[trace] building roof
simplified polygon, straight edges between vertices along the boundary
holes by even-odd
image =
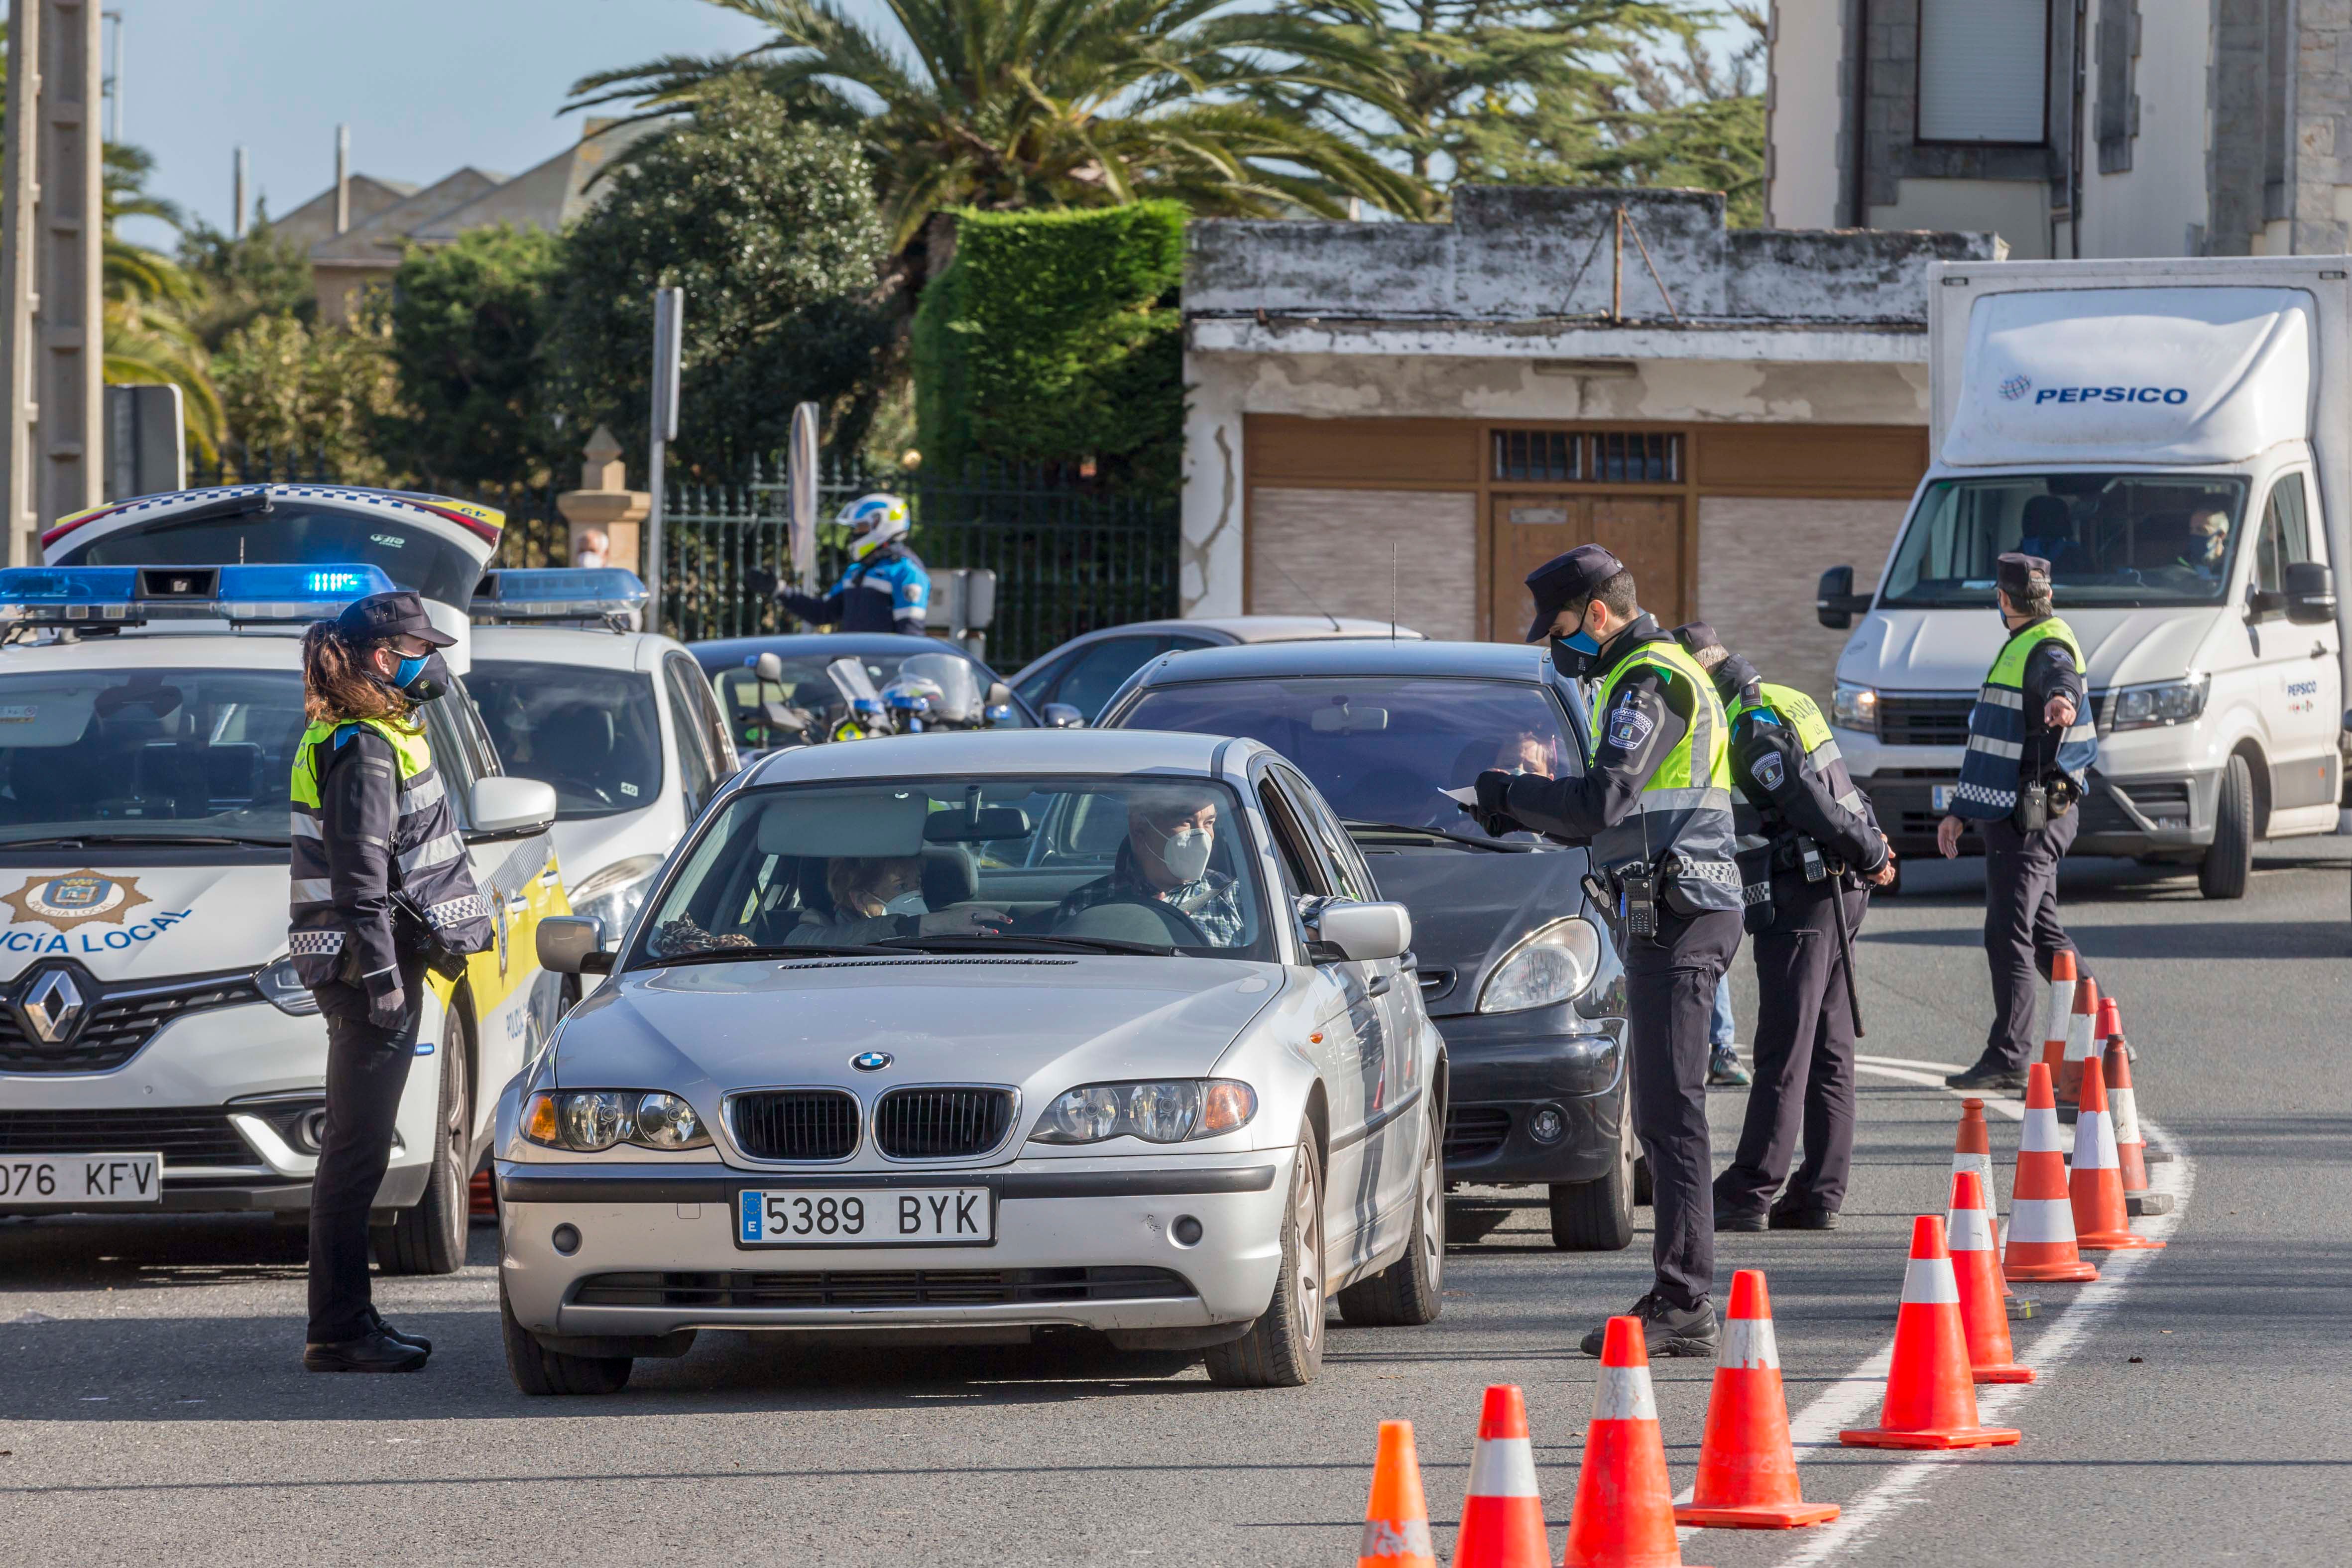
[[[352,228],[341,235],[331,235],[310,246],[310,255],[313,267],[397,265],[403,246],[421,221],[466,204],[503,184],[507,176],[466,166],[361,221],[355,212]]]

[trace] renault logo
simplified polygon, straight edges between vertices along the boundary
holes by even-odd
[[[26,1028],[42,1043],[55,1045],[69,1042],[84,1020],[85,1002],[80,990],[68,971],[51,969],[37,977],[26,989],[17,1005]]]
[[[851,1065],[858,1070],[867,1072],[878,1071],[889,1067],[894,1059],[891,1054],[880,1051],[867,1051],[852,1058]]]

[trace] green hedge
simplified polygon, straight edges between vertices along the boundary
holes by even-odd
[[[911,349],[920,447],[927,472],[952,480],[971,463],[1074,464],[1091,457],[1105,485],[1123,490],[1172,494],[1180,481],[1183,411],[1181,325],[1176,292],[1181,279],[1185,210],[1174,202],[1145,202],[1104,209],[1041,213],[959,213],[954,261],[925,288],[914,322]]]

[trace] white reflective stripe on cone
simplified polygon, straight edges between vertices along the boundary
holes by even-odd
[[[1593,1419],[1655,1421],[1657,1416],[1647,1367],[1602,1367],[1596,1389]]]
[[[1780,1366],[1773,1321],[1769,1319],[1731,1319],[1724,1320],[1717,1364],[1741,1370],[1777,1370]]]
[[[1907,1261],[1902,1304],[1958,1304],[1959,1299],[1956,1277],[1948,1257],[1937,1258],[1912,1258]]]
[[[2073,1165],[2075,1170],[2118,1169],[2119,1160],[2116,1140],[2107,1114],[2092,1112],[2078,1116]]]
[[[1989,1215],[1982,1207],[1951,1209],[1948,1216],[1948,1248],[1949,1252],[1993,1250],[1994,1245]]]
[[[1475,1447],[1466,1494],[1472,1497],[1536,1497],[1539,1494],[1530,1440],[1527,1438],[1481,1439]]]
[[[2020,1152],[2063,1152],[2056,1110],[2053,1108],[2027,1108],[2021,1125]]]
[[[2009,1222],[2009,1241],[2011,1245],[2069,1242],[2075,1240],[2071,1198],[2062,1197],[2053,1199],[2020,1199],[2012,1202]]]
[[[2128,1088],[2108,1089],[2111,1120],[2115,1141],[2118,1145],[2145,1142],[2137,1124],[2134,1089]]]
[[[2064,1054],[2064,1061],[2077,1063],[2086,1059],[2090,1055],[2095,1019],[2092,1015],[2077,1011],[2071,1015]]]
[[[1993,1192],[1991,1156],[1988,1153],[1971,1153],[1956,1152],[1953,1158],[1952,1173],[1957,1175],[1964,1172],[1974,1172],[1979,1177],[1984,1193],[1989,1195]]]

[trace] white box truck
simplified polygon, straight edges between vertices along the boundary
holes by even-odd
[[[1837,666],[1832,720],[1850,769],[1901,854],[1927,855],[1958,775],[1971,700],[2007,635],[1994,605],[1994,558],[2018,549],[2050,559],[2057,605],[2086,651],[2100,748],[2074,852],[2196,865],[2206,897],[2242,896],[2255,840],[2336,831],[2342,797],[2346,635],[2330,568],[2352,549],[2352,257],[1934,264],[1929,269],[1931,461],[1873,593],[1855,595],[1849,565],[1824,573],[1816,611],[1824,626],[1854,628]]]

